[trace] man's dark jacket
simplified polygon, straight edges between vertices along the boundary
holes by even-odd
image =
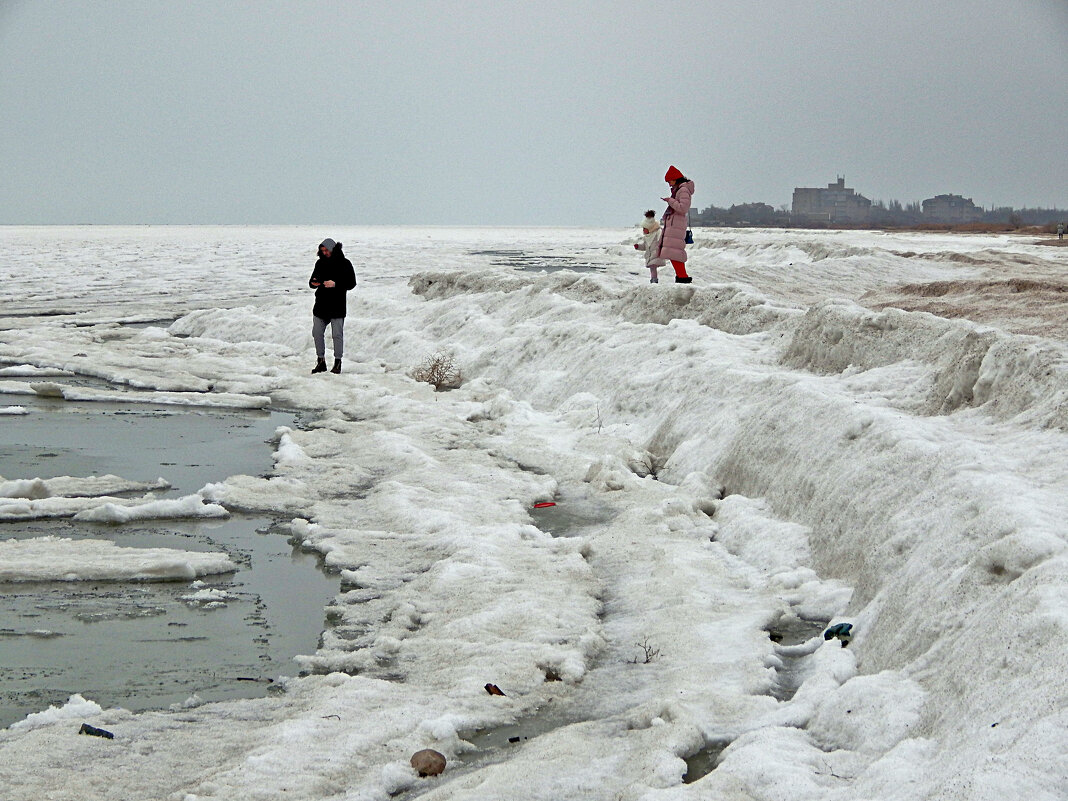
[[[316,289],[313,315],[324,320],[346,317],[346,293],[356,287],[356,279],[351,262],[344,256],[338,257],[333,255],[329,257],[320,257],[315,264],[309,285]],[[330,289],[320,284],[328,280],[333,280],[336,285]],[[320,285],[314,286],[317,281]]]

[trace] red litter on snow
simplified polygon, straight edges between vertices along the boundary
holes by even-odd
[[[554,502],[542,502],[534,504],[533,508],[541,508],[552,507],[557,504]]]

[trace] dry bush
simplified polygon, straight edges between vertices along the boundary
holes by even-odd
[[[439,351],[425,358],[423,364],[413,370],[410,376],[417,381],[429,383],[438,391],[457,388],[462,384],[463,377],[460,368],[456,365],[454,355],[446,351]]]

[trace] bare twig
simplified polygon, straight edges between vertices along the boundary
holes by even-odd
[[[636,643],[635,646],[643,650],[643,657],[636,657],[632,660],[628,660],[630,664],[648,664],[658,659],[660,655],[660,649],[655,647],[649,642],[647,637],[640,643]]]

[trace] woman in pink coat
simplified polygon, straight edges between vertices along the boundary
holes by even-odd
[[[686,246],[686,233],[688,229],[688,215],[695,184],[674,166],[670,166],[665,175],[665,181],[671,185],[670,197],[661,198],[667,202],[668,207],[661,221],[663,230],[658,257],[670,260],[675,272],[675,283],[692,283],[692,278],[687,274],[685,263],[687,259]]]

